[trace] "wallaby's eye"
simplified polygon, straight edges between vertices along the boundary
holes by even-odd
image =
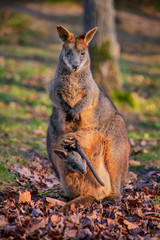
[[[81,55],[84,56],[85,54],[85,52],[81,52]]]
[[[69,49],[66,53],[67,57],[68,56],[70,55],[72,51],[70,50]]]

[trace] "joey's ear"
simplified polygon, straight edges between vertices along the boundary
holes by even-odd
[[[64,42],[69,41],[74,38],[74,35],[68,31],[65,27],[61,26],[57,26],[58,36],[59,34],[60,39]]]
[[[96,32],[97,32],[98,28],[96,27],[92,29],[86,33],[85,38],[86,43],[89,44]]]
[[[57,149],[53,149],[55,153],[56,154],[61,158],[65,158],[66,159],[68,155],[66,154],[68,153],[62,150]]]

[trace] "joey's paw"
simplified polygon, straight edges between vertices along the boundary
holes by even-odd
[[[72,121],[76,121],[80,120],[80,115],[75,113],[74,109],[71,109],[66,115],[66,121],[70,121],[68,122]]]

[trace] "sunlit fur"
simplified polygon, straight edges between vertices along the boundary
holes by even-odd
[[[53,168],[63,187],[65,194],[72,198],[91,195],[97,200],[101,200],[106,197],[116,200],[120,198],[120,187],[127,173],[128,167],[128,160],[130,149],[125,123],[118,111],[107,95],[101,90],[93,79],[90,67],[90,58],[88,52],[88,45],[97,30],[96,27],[85,34],[76,38],[75,36],[62,26],[58,26],[57,30],[60,38],[63,42],[62,52],[61,52],[55,77],[51,82],[49,88],[49,94],[53,104],[53,112],[51,116],[47,133],[47,147],[49,158],[53,166]],[[75,172],[69,172],[63,159],[54,154],[53,150],[61,139],[70,133],[74,135],[83,150],[92,163],[98,175],[106,186],[101,186],[97,181],[88,167],[86,173],[82,174]],[[84,58],[80,59],[80,52],[85,49],[85,54]],[[77,69],[72,68],[76,61]],[[68,49],[73,53],[66,55]]]

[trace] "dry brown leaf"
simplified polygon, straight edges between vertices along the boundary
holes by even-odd
[[[160,221],[157,226],[158,229],[160,229]]]
[[[154,207],[154,209],[158,212],[160,212],[160,204],[155,204]]]
[[[50,203],[45,206],[46,207],[46,211],[47,213],[49,209],[52,209],[50,208],[54,206]]]
[[[54,214],[51,216],[51,220],[54,226],[55,225],[56,225],[58,221],[58,215]]]
[[[62,216],[59,216],[58,222],[55,227],[55,231],[56,230],[60,233],[62,233],[64,230],[65,225],[66,227],[66,222],[64,216],[60,217]]]
[[[137,224],[132,223],[124,219],[124,224],[128,226],[126,227],[130,230],[134,229],[139,228]]]
[[[5,215],[0,215],[0,228],[6,227],[8,224],[8,220]]]
[[[136,211],[136,212],[138,215],[139,216],[143,219],[144,217],[144,213],[143,213],[141,208],[138,208]]]
[[[33,225],[29,230],[30,233],[35,231],[36,230],[40,228],[44,228],[45,226],[48,222],[48,217],[46,218],[44,217],[40,222]]]
[[[69,218],[69,220],[75,224],[79,224],[80,222],[81,217],[82,219],[82,214],[80,213],[78,213],[74,212]]]
[[[65,202],[52,198],[48,197],[46,197],[46,201],[50,203],[51,204],[53,205],[51,206],[55,206],[60,207],[65,205]]]
[[[43,204],[45,203],[40,200],[39,200],[35,203],[39,205],[39,204]]]
[[[71,211],[75,212],[76,210],[75,203],[73,202],[70,206]]]
[[[67,227],[68,228],[65,228],[64,234],[64,238],[70,237],[76,239],[77,230],[75,229],[71,229]]]
[[[112,230],[115,226],[116,225],[115,220],[108,218],[107,217],[107,221],[109,229],[110,230]]]
[[[141,164],[141,162],[140,161],[136,161],[132,159],[133,160],[129,160],[129,165],[132,166],[140,166]]]
[[[31,201],[31,193],[27,190],[24,192],[19,191],[19,203],[18,201],[19,205],[21,203],[30,203]]]
[[[92,235],[92,232],[87,228],[85,229],[80,229],[79,233],[78,234],[78,239],[91,239]]]

